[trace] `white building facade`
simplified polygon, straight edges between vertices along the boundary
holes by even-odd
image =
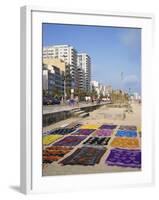
[[[83,71],[84,75],[84,90],[88,92],[90,91],[91,87],[91,59],[88,54],[84,53],[78,53],[77,56],[77,64],[78,68],[79,68]]]
[[[97,81],[93,80],[92,82],[91,80],[91,87],[93,91],[94,89],[97,93],[98,97],[102,96],[100,95],[105,96],[109,96],[112,92],[112,86],[110,85],[104,85],[100,83]]]
[[[57,58],[63,60],[66,64],[70,65],[70,72],[72,79],[72,86],[75,87],[77,86],[77,53],[76,49],[72,46],[68,45],[52,45],[54,46],[44,47],[43,50],[43,57],[44,59],[49,58]]]

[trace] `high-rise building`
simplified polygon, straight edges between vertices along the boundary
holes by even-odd
[[[88,93],[90,90],[91,74],[91,60],[88,54],[84,53],[78,53],[77,56],[77,61],[78,69],[79,67],[82,71],[83,69],[84,75],[84,80],[85,78],[84,85],[85,89]]]
[[[82,90],[80,91],[85,91],[86,89],[85,79],[85,75],[84,70],[80,67],[78,67],[77,70],[77,75],[78,73],[77,79],[78,85],[78,89]]]
[[[67,45],[52,45],[54,46],[44,47],[43,50],[43,59],[52,58],[57,58],[63,60],[66,64],[70,65],[70,72],[72,80],[72,87],[77,87],[77,52],[73,46]]]

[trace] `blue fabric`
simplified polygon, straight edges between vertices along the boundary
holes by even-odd
[[[128,130],[118,130],[116,134],[117,137],[137,137],[137,132],[136,131]]]

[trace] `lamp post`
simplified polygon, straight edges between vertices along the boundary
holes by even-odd
[[[121,72],[121,98],[122,104],[124,99],[123,98],[123,94],[122,89],[123,91],[123,72]]]
[[[66,89],[66,75],[64,73],[64,104],[66,101],[66,96],[67,98]]]

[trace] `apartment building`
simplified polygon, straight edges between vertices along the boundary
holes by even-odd
[[[67,72],[67,67],[65,64],[65,62],[58,59],[53,59],[47,58],[49,59],[43,59],[43,90],[48,91],[46,92],[50,95],[57,95],[64,96],[65,91],[66,89],[66,87],[70,87],[70,82],[66,81],[65,75]]]
[[[82,91],[83,91],[87,90],[84,88],[86,88],[85,75],[84,70],[80,67],[78,67],[77,70],[78,77],[77,75],[78,88]]]
[[[84,90],[88,92],[90,91],[91,74],[91,59],[88,54],[84,53],[78,53],[77,56],[77,63],[78,69],[79,67],[82,71],[83,69],[84,77]]]
[[[52,45],[54,46],[44,47],[43,50],[43,59],[54,58],[62,60],[68,65],[70,66],[70,73],[72,81],[72,87],[77,87],[77,53],[76,49],[72,46],[68,45]]]

